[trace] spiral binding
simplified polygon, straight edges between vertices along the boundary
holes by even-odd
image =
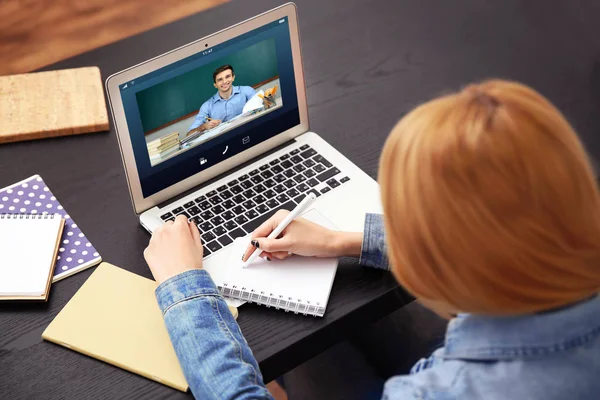
[[[7,219],[5,220],[12,219],[54,219],[56,215],[54,214],[8,214],[4,213],[6,214],[0,214],[0,219]]]
[[[252,289],[248,289],[244,287],[240,288],[236,286],[228,287],[228,283],[224,283],[223,286],[218,286],[219,291],[225,296],[254,303],[285,310],[286,312],[291,311],[297,314],[301,313],[305,315],[323,316],[325,312],[325,307],[318,302],[314,303],[300,299],[295,300],[290,297],[285,297],[281,295],[276,295],[272,293],[256,292]]]

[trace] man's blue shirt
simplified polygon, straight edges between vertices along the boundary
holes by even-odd
[[[233,86],[231,96],[227,99],[222,99],[218,92],[206,101],[202,105],[193,123],[188,130],[189,131],[198,127],[206,122],[207,118],[218,120],[225,122],[242,113],[243,108],[247,101],[251,99],[256,93],[252,87],[248,86]]]

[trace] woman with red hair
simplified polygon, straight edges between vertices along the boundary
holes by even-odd
[[[390,378],[384,387],[384,399],[600,399],[600,298],[600,199],[591,165],[573,129],[557,109],[534,90],[514,82],[488,81],[426,103],[406,115],[393,129],[383,149],[379,174],[384,215],[366,215],[364,233],[333,232],[300,218],[293,222],[277,240],[266,237],[286,214],[282,211],[253,232],[253,245],[263,250],[262,256],[281,260],[292,254],[308,256],[358,256],[363,265],[390,269],[401,285],[418,298],[421,303],[450,320],[444,346],[416,365],[409,375]],[[155,233],[145,254],[150,267],[160,285],[156,292],[172,339],[193,392],[198,398],[268,398],[256,362],[232,319],[214,313],[228,308],[218,294],[209,299],[207,274],[201,269],[201,248],[196,228],[181,218]],[[216,395],[208,383],[215,372],[200,367],[204,357],[225,334],[217,325],[224,323],[231,335],[230,342],[239,352],[223,352],[213,361],[228,362],[227,376],[237,378]],[[205,321],[204,327],[182,333],[180,326],[195,326],[188,321]],[[179,243],[180,255],[173,255],[174,242]],[[244,258],[255,249],[251,245]]]

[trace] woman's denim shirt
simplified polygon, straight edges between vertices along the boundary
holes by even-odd
[[[546,399],[600,399],[600,299],[595,297],[564,308],[539,314],[510,317],[494,317],[463,314],[451,320],[447,329],[445,345],[427,358],[419,361],[413,368],[410,375],[393,377],[386,382],[383,392],[383,399],[486,399]],[[161,284],[155,291],[170,337],[191,390],[197,399],[272,399],[265,386],[257,362],[231,313],[208,273],[202,269],[182,273]],[[362,265],[388,270],[388,263],[383,222],[380,215],[367,214],[360,260]]]

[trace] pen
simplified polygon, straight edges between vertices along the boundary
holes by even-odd
[[[309,193],[286,217],[283,221],[281,221],[278,225],[268,236],[269,239],[277,238],[284,229],[296,218],[312,204],[316,198],[315,193]],[[261,249],[257,248],[251,255],[246,262],[243,263],[242,267],[245,268],[263,251]]]

